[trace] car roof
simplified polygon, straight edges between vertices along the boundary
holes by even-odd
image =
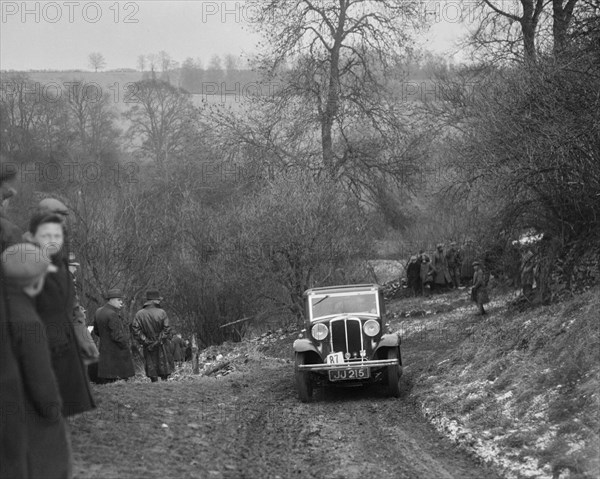
[[[304,296],[311,294],[320,293],[318,294],[327,293],[335,293],[349,291],[360,291],[381,290],[381,285],[373,283],[371,284],[359,284],[341,285],[322,287],[313,288],[309,289],[304,292]]]

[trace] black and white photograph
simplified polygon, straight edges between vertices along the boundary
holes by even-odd
[[[596,479],[600,477],[600,0],[0,0],[0,479]]]

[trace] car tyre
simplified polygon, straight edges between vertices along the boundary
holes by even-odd
[[[400,397],[401,393],[400,379],[402,374],[401,366],[399,364],[397,365],[387,366],[387,387],[389,395],[393,397]],[[389,348],[387,351],[387,359],[399,359],[399,352],[397,348]]]
[[[312,401],[313,387],[313,383],[310,376],[310,372],[306,371],[300,371],[298,368],[299,365],[305,364],[306,359],[306,355],[303,353],[295,353],[295,362],[296,366],[295,375],[296,387],[298,394],[300,400],[305,403]]]

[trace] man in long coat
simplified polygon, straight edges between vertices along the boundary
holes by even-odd
[[[98,378],[103,382],[113,382],[120,379],[127,379],[135,374],[130,345],[128,329],[119,314],[123,306],[123,296],[120,289],[110,289],[107,295],[107,303],[95,312],[94,332],[99,338],[99,346],[100,354],[98,366]]]
[[[433,266],[435,272],[434,277],[434,282],[432,286],[435,285],[435,289],[437,290],[445,288],[452,281],[449,272],[448,267],[448,263],[443,248],[443,244],[437,244],[437,250],[433,256],[432,266]]]
[[[478,306],[480,315],[484,315],[487,314],[484,308],[484,304],[486,304],[490,301],[487,288],[487,282],[485,273],[483,270],[479,261],[476,261],[472,263],[474,269],[473,284],[471,291],[471,297],[472,301],[476,302]]]
[[[13,339],[10,334],[9,323],[11,319],[8,290],[8,281],[4,273],[4,265],[0,263],[0,409],[2,413],[0,417],[0,478],[26,477],[27,472],[26,453],[26,430],[18,410],[19,406],[24,403],[24,389],[15,352],[12,346]],[[0,253],[9,246],[20,242],[22,231],[4,216],[10,198],[16,194],[16,190],[12,187],[16,174],[16,170],[10,170],[8,162],[0,161]]]
[[[10,299],[8,307],[9,316],[8,323],[12,348],[18,361],[20,375],[24,385],[24,397],[21,403],[12,405],[13,409],[3,409],[2,416],[9,415],[19,418],[26,427],[26,472],[15,470],[14,465],[6,470],[4,464],[0,469],[0,477],[13,479],[26,478],[71,478],[71,452],[66,427],[66,422],[61,413],[62,401],[56,378],[52,369],[50,352],[46,335],[46,330],[36,311],[34,298],[42,289],[46,272],[57,270],[40,248],[29,243],[21,243],[9,247],[2,253],[1,260],[7,282],[7,288]],[[6,431],[14,437],[18,430],[13,429]]]
[[[172,333],[167,315],[160,305],[162,298],[157,290],[148,290],[146,293],[146,300],[142,309],[137,312],[132,323],[132,332],[137,341],[143,346],[146,375],[150,378],[152,382],[156,382],[159,376],[165,381],[174,369],[171,355],[168,346],[168,342],[172,337]]]

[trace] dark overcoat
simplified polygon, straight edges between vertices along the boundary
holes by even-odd
[[[448,264],[446,257],[443,251],[436,251],[433,256],[432,264],[435,271],[434,276],[434,283],[437,284],[444,285],[451,282],[452,280],[449,273]]]
[[[37,312],[46,328],[53,369],[56,377],[63,402],[63,416],[69,416],[84,412],[96,407],[91,393],[86,371],[81,357],[78,343],[75,336],[72,319],[74,300],[74,287],[72,279],[64,262],[52,260],[59,270],[57,272],[48,274],[41,292],[36,299]]]
[[[118,309],[108,303],[95,312],[94,332],[99,338],[99,347],[100,355],[98,365],[98,377],[103,378],[128,378],[134,376],[135,372],[131,353],[129,333],[127,328],[119,314]]]
[[[12,338],[10,332],[9,321],[11,317],[9,306],[8,284],[0,264],[0,479],[25,478],[27,473],[26,458],[26,428],[21,419],[19,412],[24,402],[24,393],[22,380]]]
[[[179,362],[184,361],[184,348],[185,346],[182,338],[175,336],[171,342],[171,351],[174,361]]]
[[[174,371],[172,356],[167,345],[172,333],[166,312],[153,301],[147,301],[144,305],[142,309],[137,312],[132,323],[132,332],[137,341],[143,346],[146,374],[148,377],[167,376]]]
[[[62,415],[62,403],[55,375],[52,368],[45,328],[41,322],[35,310],[34,300],[24,293],[22,289],[10,287],[10,317],[9,324],[13,345],[17,358],[24,389],[24,400],[22,406],[22,419],[26,427],[26,437],[27,451],[26,455],[27,475],[28,479],[65,479],[70,477],[71,465],[70,448],[68,442],[65,421]]]

